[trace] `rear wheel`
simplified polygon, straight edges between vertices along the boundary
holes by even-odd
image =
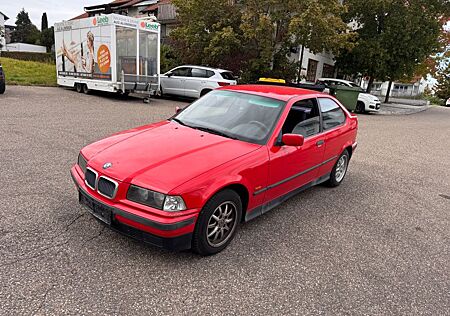
[[[347,150],[343,150],[345,151],[341,154],[332,170],[331,175],[330,173],[330,178],[326,183],[327,186],[332,187],[336,187],[340,185],[344,179],[347,172],[350,156]]]
[[[82,87],[82,92],[85,94],[89,94],[90,91],[87,85],[85,84],[83,84]]]
[[[196,252],[202,255],[211,255],[219,252],[226,248],[235,235],[242,212],[242,203],[240,197],[235,191],[227,189],[216,194],[206,203],[199,216],[194,232],[192,244],[192,249]]]
[[[5,83],[0,81],[0,94],[3,94],[5,91]]]
[[[76,83],[75,86],[75,90],[79,93],[83,92],[82,91],[82,84],[80,83]]]
[[[212,91],[213,90],[207,89],[205,89],[201,91],[200,96],[201,97]]]

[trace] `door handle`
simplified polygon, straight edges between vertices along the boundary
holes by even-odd
[[[319,147],[320,147],[326,142],[324,140],[320,140],[316,142],[316,146]]]

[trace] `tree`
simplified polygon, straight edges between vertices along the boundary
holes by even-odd
[[[439,18],[448,12],[447,0],[379,0],[375,1],[359,0],[347,0],[349,10],[344,18],[354,26],[358,36],[352,49],[341,52],[337,59],[337,65],[343,73],[351,75],[359,74],[370,77],[368,92],[370,92],[372,81],[376,78],[380,80],[389,80],[390,83],[385,102],[389,101],[390,88],[393,81],[412,77],[418,66],[429,56],[437,51],[439,46],[440,22]]]
[[[434,89],[436,96],[441,99],[445,100],[449,98],[450,98],[450,64],[447,64],[446,68],[439,72],[436,78],[438,82],[435,86]]]
[[[40,33],[36,26],[32,23],[27,12],[23,8],[18,14],[16,20],[16,29],[12,32],[11,37],[12,42],[21,42],[25,43],[34,44],[38,43],[40,38]]]
[[[46,12],[44,12],[41,19],[41,32],[42,32],[47,29],[48,29],[48,21]]]
[[[47,48],[47,52],[51,52],[50,51],[55,41],[54,40],[54,28],[53,26],[51,27],[46,29],[41,32],[40,44],[46,47]]]
[[[289,59],[291,49],[301,44],[308,47],[315,52],[321,52],[327,50],[337,53],[348,45],[348,40],[353,35],[348,32],[347,26],[340,17],[345,8],[338,0],[261,0],[257,1],[251,0],[232,1],[214,0],[173,0],[179,16],[180,26],[171,35],[180,54],[181,59],[185,62],[206,64],[241,72],[242,77],[247,81],[251,81],[261,76],[268,75],[292,80],[296,74],[296,64]]]
[[[168,45],[162,43],[161,48],[160,59],[161,69],[161,73],[164,73],[174,68],[180,64],[180,62],[176,53],[172,47]]]

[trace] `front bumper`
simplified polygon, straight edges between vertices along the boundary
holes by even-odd
[[[368,111],[373,111],[378,112],[380,110],[381,104],[380,102],[372,102],[370,103],[369,104],[368,110],[366,107],[367,112]]]
[[[100,197],[96,197],[89,193],[89,190],[74,166],[71,171],[71,175],[79,193],[79,200],[80,204],[87,208],[92,215],[102,223],[113,230],[138,240],[158,247],[176,251],[183,250],[191,248],[191,242],[197,216],[185,217],[179,220],[175,219],[168,222],[156,221],[152,219],[137,215],[120,208],[110,202],[102,201]],[[103,216],[99,216],[99,212],[107,214],[108,220],[104,220]]]

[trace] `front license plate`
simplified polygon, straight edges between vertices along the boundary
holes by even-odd
[[[89,212],[98,219],[105,223],[109,225],[111,225],[111,220],[112,214],[111,210],[97,202],[91,198],[86,196],[80,192],[79,193],[79,200],[80,204],[86,206]]]

